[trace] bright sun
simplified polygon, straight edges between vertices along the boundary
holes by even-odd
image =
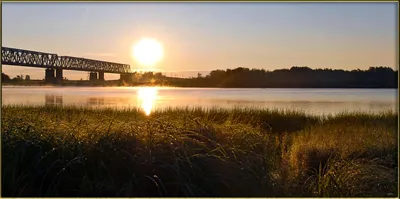
[[[162,45],[157,41],[153,39],[147,38],[143,38],[137,43],[133,45],[132,46],[132,56],[141,64],[147,66],[152,66],[154,65],[161,60],[163,56],[163,52]]]

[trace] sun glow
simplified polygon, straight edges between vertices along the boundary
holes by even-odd
[[[153,66],[162,59],[163,55],[163,51],[162,46],[159,42],[153,39],[147,38],[143,38],[137,43],[132,45],[132,57],[138,61],[141,64],[145,66]]]
[[[154,87],[143,87],[145,88],[140,88],[137,93],[138,99],[141,105],[141,107],[144,111],[146,115],[150,115],[151,112],[153,108],[157,98],[158,89]]]

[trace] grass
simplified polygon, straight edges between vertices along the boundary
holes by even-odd
[[[121,110],[50,106],[37,107],[3,106],[1,115],[2,165],[2,197],[46,197],[77,196],[84,197],[119,196],[145,196],[149,197],[172,196],[220,197],[225,196],[258,197],[291,196],[321,196],[334,197],[357,196],[397,196],[398,174],[397,113],[385,112],[377,114],[367,113],[345,113],[335,116],[318,117],[294,111],[250,109],[175,109],[171,108],[154,112],[149,116],[144,115],[140,109]]]

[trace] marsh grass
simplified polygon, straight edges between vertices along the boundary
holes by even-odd
[[[2,106],[2,196],[7,197],[28,196],[32,197],[89,196],[145,196],[149,197],[168,196],[207,196],[211,197],[234,196],[250,197],[261,196],[384,196],[397,193],[397,113],[387,112],[378,114],[356,113],[345,113],[335,116],[317,117],[294,111],[250,109],[232,109],[170,108],[154,112],[148,117],[140,109],[95,109],[78,107],[45,106],[39,107]]]

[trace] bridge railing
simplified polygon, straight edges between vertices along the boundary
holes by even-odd
[[[97,72],[118,73],[131,73],[130,65],[103,61],[67,56],[59,56],[55,54],[19,49],[6,47],[2,47],[2,55],[1,59],[3,64],[9,65],[26,66],[30,67],[51,68],[60,68],[68,70],[93,71]]]
[[[113,73],[127,73],[131,72],[130,67],[129,65],[110,62],[101,61],[75,57],[65,56],[61,56],[56,60],[55,65],[56,67],[60,67],[64,69],[74,70],[95,71],[99,71]]]
[[[2,54],[1,61],[2,59],[2,64],[13,65],[25,66],[38,67],[54,67],[54,64],[57,58],[57,54],[52,54],[34,51],[23,50],[19,49],[12,48],[2,47]]]

